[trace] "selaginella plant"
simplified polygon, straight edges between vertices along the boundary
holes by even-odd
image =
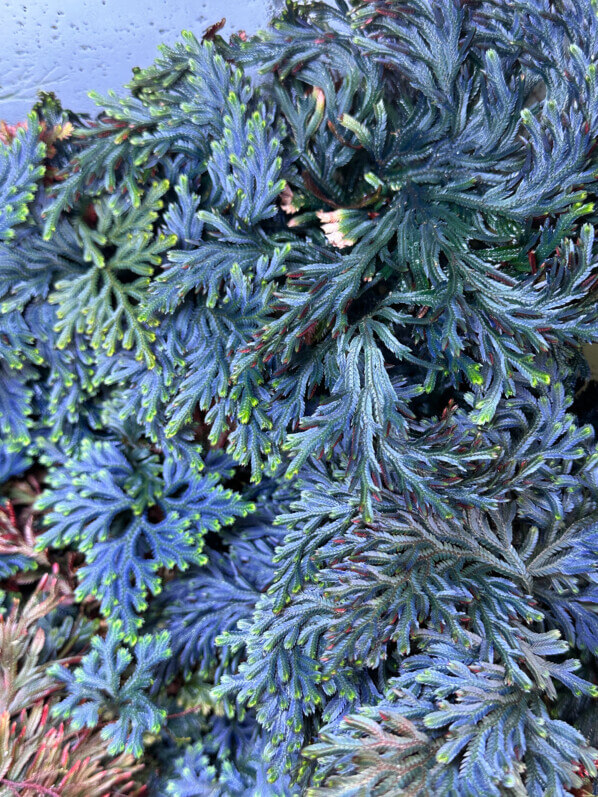
[[[17,557],[23,556],[35,570],[39,566],[47,571],[39,577],[22,604],[16,582],[4,598],[0,621],[0,794],[10,797],[17,795],[24,797],[107,797],[118,794],[129,797],[143,794],[143,788],[135,778],[142,765],[135,763],[133,756],[122,752],[112,756],[108,751],[109,742],[102,730],[67,728],[52,710],[65,695],[64,686],[55,671],[79,662],[94,630],[94,623],[88,620],[74,603],[69,583],[58,574],[58,567],[52,566],[54,573],[48,572],[49,563],[44,554],[36,554],[31,545],[31,529],[19,529],[11,504],[7,504],[5,511],[0,511],[0,572],[4,577],[9,566],[17,572],[17,578],[25,592],[29,576],[23,579],[24,565]]]
[[[54,97],[44,94],[24,125],[0,129],[0,474],[4,482],[32,467],[43,482],[30,550],[0,550],[0,576],[13,579],[43,556],[63,557],[72,572],[74,600],[98,625],[80,660],[51,669],[63,690],[50,709],[73,730],[100,733],[109,754],[143,757],[146,789],[154,795],[352,795],[466,797],[589,794],[596,769],[598,670],[598,455],[592,429],[571,405],[588,376],[581,346],[598,340],[598,212],[594,203],[598,174],[598,16],[590,0],[338,0],[332,4],[291,2],[265,33],[221,38],[215,25],[201,41],[187,32],[148,68],[136,70],[123,95],[94,96],[102,110],[95,118],[64,111]]]

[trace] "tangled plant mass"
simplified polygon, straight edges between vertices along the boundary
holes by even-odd
[[[5,794],[74,796],[112,794],[169,795],[531,797],[592,794],[598,756],[598,458],[583,344],[598,341],[598,245],[595,240],[598,163],[598,15],[588,0],[338,0],[332,5],[290,2],[266,32],[223,39],[214,25],[200,42],[190,33],[134,75],[122,95],[94,96],[102,112],[95,118],[63,110],[53,95],[43,94],[25,124],[0,127],[0,431],[2,635],[20,623],[19,659],[0,653],[4,684],[23,679],[19,702],[0,697],[0,786]],[[31,757],[44,732],[52,738],[52,761]]]

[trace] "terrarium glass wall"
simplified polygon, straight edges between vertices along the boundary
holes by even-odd
[[[79,111],[92,111],[93,104],[86,94],[92,88],[101,93],[120,88],[129,79],[132,67],[151,63],[161,42],[174,43],[183,28],[200,34],[210,25],[225,17],[227,21],[224,31],[230,33],[240,29],[250,32],[265,26],[272,13],[276,0],[0,0],[0,41],[2,52],[2,73],[0,77],[0,118],[12,124],[23,118],[34,101],[39,88],[55,91],[65,105]]]

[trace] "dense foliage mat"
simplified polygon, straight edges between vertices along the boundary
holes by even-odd
[[[409,795],[449,797],[591,794],[598,743],[598,463],[582,344],[598,340],[598,209],[594,203],[598,174],[598,16],[588,0],[337,0],[335,5],[291,3],[266,32],[223,40],[214,25],[200,41],[188,32],[148,68],[136,70],[123,96],[94,97],[102,110],[96,118],[64,111],[53,95],[42,95],[25,124],[0,127],[0,480],[5,485],[0,547],[4,634],[21,640],[1,669],[16,695],[0,698],[1,784],[5,794],[91,795],[99,794],[200,795]]]

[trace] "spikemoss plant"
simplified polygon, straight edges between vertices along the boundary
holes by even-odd
[[[590,0],[350,0],[288,4],[266,32],[223,39],[214,25],[201,41],[187,31],[148,68],[136,69],[124,92],[95,98],[101,110],[96,118],[64,111],[53,97],[44,95],[23,126],[0,130],[0,472],[5,480],[30,468],[45,469],[32,555],[0,553],[0,565],[9,579],[43,554],[68,560],[77,602],[100,623],[88,653],[59,676],[67,691],[53,712],[100,734],[112,753],[145,751],[149,791],[179,795],[578,795],[595,775],[598,616],[597,454],[593,428],[575,414],[571,401],[587,376],[581,347],[598,339],[596,208],[598,109],[598,19]]]

